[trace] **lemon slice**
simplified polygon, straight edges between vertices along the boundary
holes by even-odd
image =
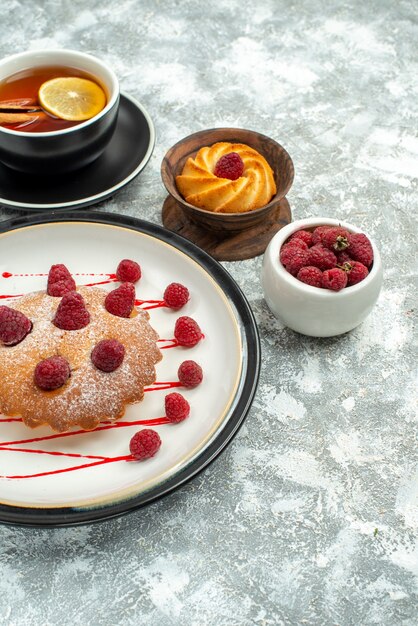
[[[106,97],[103,89],[94,82],[90,80],[76,77],[59,77],[47,81],[42,84],[39,90],[38,96],[40,104],[46,111],[59,118],[70,121],[81,121],[89,119],[95,116],[103,109],[106,104]]]

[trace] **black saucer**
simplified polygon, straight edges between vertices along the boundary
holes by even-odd
[[[112,195],[131,181],[146,165],[153,151],[155,140],[155,133],[151,118],[141,104],[126,94],[121,94],[120,105],[116,130],[104,153],[93,163],[80,170],[60,176],[40,177],[17,172],[0,163],[0,204],[12,209],[37,210],[80,208],[95,204]]]

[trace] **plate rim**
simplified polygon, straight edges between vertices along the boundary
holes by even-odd
[[[215,280],[234,306],[242,326],[242,339],[247,349],[249,366],[245,372],[242,387],[230,417],[219,433],[215,434],[210,444],[192,461],[162,484],[129,498],[122,499],[117,502],[100,506],[66,507],[50,508],[22,507],[0,504],[0,523],[23,526],[42,527],[58,527],[73,526],[103,521],[129,513],[159,499],[180,487],[202,471],[219,456],[237,433],[242,425],[252,404],[258,385],[261,362],[261,347],[258,329],[253,312],[246,297],[236,282],[225,268],[212,257],[187,239],[157,224],[141,219],[115,213],[79,211],[81,212],[46,213],[14,218],[0,222],[0,233],[10,232],[31,226],[69,221],[96,224],[112,225],[144,233],[163,241],[184,253],[200,266]]]
[[[8,209],[37,211],[54,210],[77,210],[101,202],[121,189],[134,179],[147,165],[151,157],[155,147],[156,139],[156,134],[155,127],[150,115],[147,110],[141,103],[128,93],[121,91],[121,100],[124,98],[132,103],[142,114],[148,126],[150,137],[147,149],[143,158],[133,171],[121,181],[112,187],[106,189],[99,193],[73,201],[57,203],[44,203],[40,204],[14,201],[0,196],[0,207],[3,206]]]

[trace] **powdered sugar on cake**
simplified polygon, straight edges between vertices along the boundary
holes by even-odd
[[[117,317],[107,312],[103,303],[108,292],[98,287],[78,287],[77,291],[82,295],[90,315],[90,323],[80,330],[68,331],[57,328],[52,322],[61,299],[50,296],[45,292],[35,292],[14,300],[12,306],[26,315],[33,323],[33,329],[20,344],[10,347],[0,346],[0,411],[9,416],[19,415],[27,425],[33,427],[47,423],[56,431],[64,431],[74,426],[89,429],[95,428],[101,420],[116,420],[123,415],[127,404],[142,400],[145,386],[155,382],[155,366],[162,358],[156,343],[158,336],[149,323],[149,316],[145,311],[134,309],[131,318]],[[41,360],[58,354],[68,360],[72,374],[64,386],[54,391],[43,391],[34,384],[33,376],[35,367]],[[116,339],[125,346],[125,357],[120,367],[112,372],[102,372],[93,365],[90,355],[95,345],[104,339]]]

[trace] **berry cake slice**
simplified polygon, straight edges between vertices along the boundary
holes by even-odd
[[[159,337],[149,323],[149,314],[145,311],[134,308],[127,318],[106,311],[105,302],[108,292],[99,287],[81,287],[62,297],[54,297],[45,292],[35,292],[15,299],[8,311],[3,311],[5,320],[4,326],[12,339],[7,343],[0,340],[0,412],[8,416],[21,416],[25,424],[32,427],[48,424],[56,431],[60,432],[76,427],[87,430],[96,428],[102,420],[114,421],[122,417],[128,404],[143,400],[145,386],[156,381],[155,365],[163,358],[156,342]],[[18,341],[12,346],[17,317],[9,314],[11,308],[22,313],[32,325],[19,321],[23,330],[17,335]],[[73,319],[81,320],[74,330],[65,328]],[[85,311],[79,309],[74,317],[71,307],[85,307]],[[63,360],[69,364],[69,372]],[[67,310],[71,312],[66,320]],[[60,313],[56,313],[61,303]]]

